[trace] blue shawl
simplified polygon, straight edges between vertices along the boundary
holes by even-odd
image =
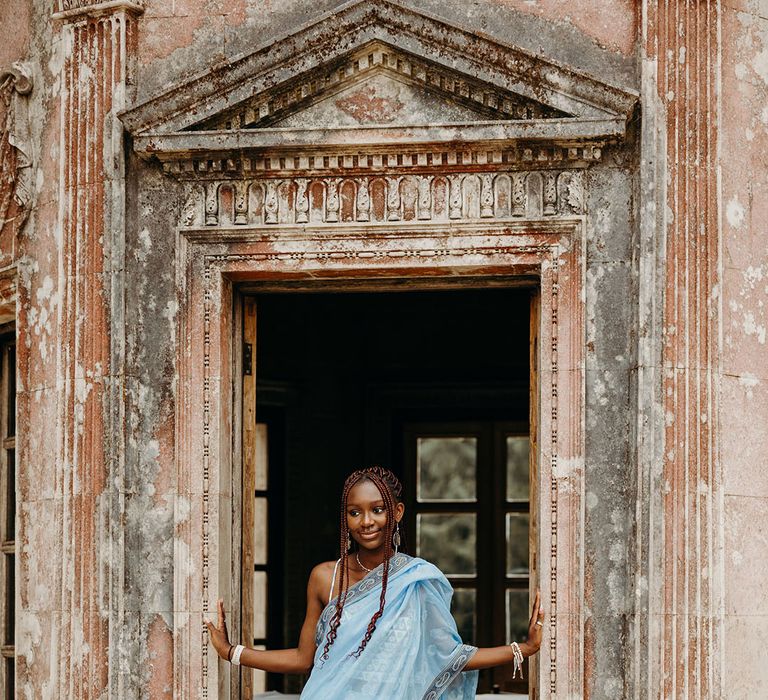
[[[371,639],[359,657],[352,656],[361,643],[373,614],[378,610],[383,572],[382,564],[349,589],[336,639],[326,660],[321,659],[337,598],[330,601],[322,613],[316,628],[316,651],[312,673],[301,695],[302,700],[450,700],[475,700],[478,672],[461,672],[477,648],[462,643],[450,612],[451,586],[439,569],[422,559],[396,553],[391,559],[385,608]]]

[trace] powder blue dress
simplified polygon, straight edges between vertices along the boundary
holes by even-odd
[[[478,675],[477,671],[463,672],[464,667],[478,649],[462,643],[450,612],[451,586],[439,569],[422,559],[396,553],[392,556],[384,611],[368,644],[359,657],[351,656],[361,643],[373,614],[378,610],[383,572],[382,564],[349,589],[336,639],[326,660],[321,659],[336,602],[336,597],[323,610],[316,629],[317,648],[312,672],[300,700],[475,700]]]

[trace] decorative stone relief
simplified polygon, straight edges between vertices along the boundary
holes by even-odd
[[[545,171],[474,173],[454,173],[447,176],[417,175],[402,175],[383,177],[285,178],[207,181],[203,190],[197,184],[191,187],[181,217],[181,226],[213,226],[321,224],[347,225],[357,223],[381,224],[414,220],[439,222],[480,219],[520,219],[531,211],[543,213],[544,217],[579,215],[583,213],[583,176],[581,170]],[[532,177],[534,186],[527,186]]]
[[[30,66],[16,61],[7,71],[0,73],[0,97],[4,105],[5,118],[0,130],[0,231],[5,224],[13,200],[20,211],[15,218],[17,232],[27,215],[32,192],[32,167],[31,144],[29,132],[29,120],[26,96],[31,92],[33,85]]]
[[[68,13],[78,11],[91,11],[96,10],[105,5],[113,7],[122,3],[109,2],[109,0],[58,0],[57,5],[57,12],[62,13]],[[125,0],[124,4],[134,10],[141,10],[144,6],[143,0]]]

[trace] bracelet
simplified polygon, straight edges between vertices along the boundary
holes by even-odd
[[[240,658],[242,653],[246,648],[242,645],[238,645],[234,648],[234,652],[232,655],[231,661],[232,665],[240,665]]]
[[[513,652],[514,657],[513,680],[519,672],[520,679],[523,679],[523,674],[522,669],[524,657],[517,642],[512,642],[510,646]]]
[[[227,656],[227,661],[230,662],[231,660],[232,652],[234,648],[234,645],[230,644],[230,645]]]

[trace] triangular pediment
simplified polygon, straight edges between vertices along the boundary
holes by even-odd
[[[133,136],[135,151],[164,160],[192,157],[239,158],[262,152],[285,152],[311,148],[427,147],[443,144],[495,147],[549,143],[557,147],[599,146],[622,139],[637,96],[518,48],[502,44],[388,0],[355,0],[289,35],[185,81],[162,94],[119,115]]]
[[[352,98],[358,89],[359,110],[351,102],[337,111],[331,110],[339,120],[352,119],[357,125],[365,121],[366,106],[373,106],[380,90],[392,92],[396,80],[406,97],[413,97],[407,86],[425,94],[422,99],[410,101],[414,108],[408,116],[398,115],[414,124],[423,108],[425,123],[461,121],[460,116],[480,121],[553,118],[592,119],[628,118],[636,96],[512,46],[495,42],[388,0],[355,0],[288,36],[192,78],[121,115],[124,124],[134,134],[271,127],[308,108],[318,117],[341,92]],[[372,122],[392,112],[371,109]]]

